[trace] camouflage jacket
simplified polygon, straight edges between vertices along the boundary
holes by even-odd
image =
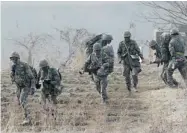
[[[172,38],[169,44],[169,49],[171,56],[172,57],[177,58],[181,58],[182,57],[183,58],[184,57],[185,49],[185,43],[184,39],[181,39],[183,38],[179,35],[173,37]]]
[[[162,58],[161,49],[157,43],[155,46],[156,54],[155,52],[156,58],[162,59],[160,58]]]
[[[93,52],[88,58],[86,62],[85,61],[84,69],[88,69],[92,72],[100,76],[107,76],[109,72],[108,73],[109,67],[109,58],[107,54],[103,52],[101,52],[100,56],[98,56]]]
[[[60,86],[61,84],[61,78],[59,73],[57,69],[53,68],[49,68],[47,72],[46,70],[46,72],[40,69],[39,74],[38,72],[38,76],[37,79],[39,84],[39,81],[49,80],[50,81],[50,85],[54,86],[52,87]]]
[[[30,66],[26,63],[19,61],[21,62],[19,62],[16,64],[12,65],[12,69],[11,74],[12,81],[13,81],[18,85],[16,86],[23,87],[27,87],[34,86],[35,84],[35,78],[33,74],[31,68],[30,70]]]
[[[172,58],[171,57],[169,50],[169,43],[165,44],[167,43],[162,43],[161,46],[161,61],[164,62],[170,62],[168,61]]]
[[[107,55],[109,58],[109,64],[110,66],[108,67],[113,67],[114,63],[114,50],[112,46],[110,45],[106,45],[108,46],[104,46],[102,49],[105,54],[107,54]]]
[[[117,53],[118,55],[118,59],[119,57],[122,61],[123,59],[124,64],[129,65],[130,65],[128,57],[128,54],[127,50],[128,50],[130,55],[129,56],[134,55],[134,56],[138,56],[137,59],[138,60],[131,60],[131,62],[134,66],[138,65],[139,67],[139,57],[143,59],[143,55],[141,54],[140,49],[137,44],[136,41],[132,40],[131,39],[129,43],[125,43],[125,41],[120,42],[119,45]]]

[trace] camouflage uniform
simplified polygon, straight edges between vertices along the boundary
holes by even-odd
[[[53,104],[57,104],[57,99],[56,99],[59,94],[60,94],[62,90],[61,81],[61,77],[57,69],[53,68],[50,68],[47,61],[46,60],[42,60],[40,63],[40,70],[38,74],[38,83],[39,81],[41,82],[43,86],[42,85],[41,99],[44,103],[44,107],[46,103],[46,99],[50,100],[48,101],[52,100]],[[50,98],[51,95],[51,100]]]
[[[124,34],[125,40],[121,42],[120,42],[118,50],[118,58],[123,61],[124,70],[123,75],[125,77],[127,88],[130,92],[131,90],[131,81],[130,74],[132,74],[133,84],[133,86],[136,92],[137,85],[138,83],[138,73],[141,72],[141,66],[139,60],[139,55],[143,60],[143,55],[141,54],[140,49],[135,41],[130,39],[131,34],[129,33],[131,32],[125,32],[125,36]]]
[[[20,61],[20,58],[18,53],[14,52],[10,58],[13,62],[14,64],[12,66],[11,77],[12,81],[16,83],[17,88],[16,93],[18,99],[22,106],[24,110],[24,113],[26,121],[23,123],[27,123],[30,122],[29,113],[31,112],[28,110],[27,103],[27,99],[29,94],[31,90],[35,90],[35,79],[31,70],[28,64]]]
[[[185,51],[184,44],[185,46],[185,42],[184,41],[179,34],[179,33],[176,29],[172,29],[174,30],[171,30],[171,36],[172,36],[171,40],[169,44],[169,50],[172,58],[170,62],[169,62],[167,74],[168,79],[168,83],[170,87],[174,87],[177,86],[173,83],[174,79],[173,81],[173,76],[172,76],[174,71],[175,71],[177,68],[185,81],[186,85],[187,83],[187,61],[184,55]]]
[[[157,59],[161,59],[161,50],[159,46],[155,40],[152,40],[149,45],[150,48],[157,51],[156,52],[155,54]]]
[[[93,52],[89,57],[85,63],[85,69],[89,69],[93,74],[94,78],[94,83],[95,81],[97,91],[101,94],[103,101],[104,103],[108,99],[106,90],[108,83],[107,78],[108,74],[109,60],[108,56],[104,53],[101,51],[101,47],[100,43],[95,43],[93,47],[94,51]]]
[[[109,63],[110,61],[109,66],[109,73],[112,73],[114,68],[114,51],[112,45],[109,45],[113,39],[114,38],[110,35],[103,35],[102,38],[102,42],[101,43],[103,44],[101,44],[103,48],[102,47],[102,51],[106,54],[107,54],[107,55],[109,58]]]

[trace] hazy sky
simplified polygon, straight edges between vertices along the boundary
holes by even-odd
[[[85,28],[89,31],[93,33],[109,33],[113,36],[114,40],[112,43],[116,52],[119,43],[123,38],[124,31],[128,30],[130,21],[136,23],[136,31],[133,32],[136,40],[148,40],[152,39],[153,35],[153,27],[151,23],[142,22],[136,21],[140,19],[137,15],[140,12],[146,12],[151,10],[139,4],[139,2],[2,2],[1,7],[1,27],[2,59],[2,68],[7,67],[9,62],[9,56],[12,51],[16,50],[20,52],[23,50],[16,48],[11,41],[4,40],[7,38],[17,38],[21,36],[26,36],[30,32],[37,33],[48,33],[53,35],[57,39],[51,43],[56,43],[60,44],[59,36],[56,32],[52,27],[65,28],[63,27],[81,28]],[[63,48],[62,52],[67,52]]]

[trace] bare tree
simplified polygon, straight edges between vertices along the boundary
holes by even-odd
[[[175,27],[184,26],[182,25],[187,25],[187,2],[183,1],[173,1],[161,2],[157,2],[151,1],[153,2],[140,2],[144,5],[151,8],[152,10],[152,12],[146,13],[142,13],[141,16],[149,22],[155,23],[154,24],[154,25],[162,29],[165,29],[168,24],[171,24],[175,26]]]
[[[54,28],[58,33],[59,31],[60,37],[60,39],[64,41],[68,44],[69,52],[69,54],[66,61],[62,65],[62,66],[66,65],[66,64],[73,56],[77,50],[81,51],[83,54],[83,52],[85,48],[85,41],[89,38],[91,38],[89,37],[94,35],[92,34],[85,29],[83,28],[79,29],[67,28],[62,29]]]
[[[33,33],[29,33],[26,37],[22,37],[18,39],[12,39],[14,38],[7,39],[14,42],[14,44],[20,46],[26,50],[28,54],[27,62],[29,65],[33,65],[34,61],[33,63],[34,60],[33,57],[33,53],[37,50],[34,48],[43,46],[49,41],[47,40],[52,39],[52,36],[48,34],[34,35]]]

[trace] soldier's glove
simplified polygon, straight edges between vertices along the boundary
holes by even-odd
[[[41,85],[42,84],[36,84],[36,89],[40,89]]]

